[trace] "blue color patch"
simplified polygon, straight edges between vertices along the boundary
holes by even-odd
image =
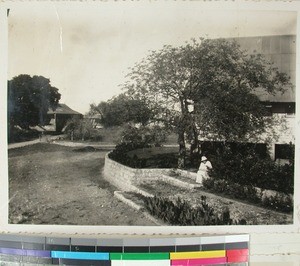
[[[0,248],[0,253],[3,254],[15,255],[24,256],[25,256],[44,257],[46,257],[44,258],[50,257],[50,251],[40,250],[28,250],[22,249],[4,248]]]
[[[51,251],[51,256],[52,258],[67,259],[71,259],[90,260],[109,260],[109,253],[105,253],[87,252],[71,252],[55,251]]]

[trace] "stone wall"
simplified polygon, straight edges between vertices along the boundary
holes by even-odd
[[[136,190],[135,184],[138,184],[140,181],[145,180],[153,179],[154,180],[159,178],[160,176],[169,172],[169,169],[139,169],[131,168],[127,166],[121,164],[109,158],[109,152],[105,157],[105,163],[103,172],[105,179],[122,191],[132,191]]]

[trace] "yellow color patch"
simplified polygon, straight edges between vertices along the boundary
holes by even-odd
[[[189,259],[206,258],[212,258],[225,257],[225,254],[226,256],[225,250],[217,250],[215,251],[206,251],[188,252],[174,252],[170,253],[170,259]]]

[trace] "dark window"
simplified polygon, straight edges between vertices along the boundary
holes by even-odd
[[[290,114],[295,114],[295,103],[287,103],[286,106],[286,113],[292,115]]]
[[[272,107],[272,105],[265,105],[265,116],[272,116],[273,112]]]
[[[294,146],[289,144],[276,144],[275,147],[275,159],[291,159],[293,157],[294,151]]]
[[[273,103],[268,102],[264,102],[262,103],[265,107],[265,115],[268,116],[272,116],[272,114],[287,114],[292,115],[290,114],[295,114],[295,103],[291,102],[271,102]]]

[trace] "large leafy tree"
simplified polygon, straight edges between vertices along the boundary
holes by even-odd
[[[145,126],[151,120],[152,116],[152,112],[142,99],[138,98],[133,98],[129,95],[124,93],[112,98],[106,102],[101,102],[97,105],[93,104],[90,105],[90,109],[89,114],[91,115],[100,114],[101,118],[101,123],[107,127],[112,126],[116,126],[121,125],[128,122],[138,123]]]
[[[279,73],[277,69],[260,54],[250,55],[243,51],[236,42],[223,39],[210,40],[202,38],[199,42],[194,40],[179,47],[165,46],[160,50],[151,52],[147,57],[133,67],[128,75],[129,79],[124,86],[130,95],[143,96],[151,108],[157,109],[155,119],[163,123],[174,130],[178,134],[179,154],[178,167],[182,169],[185,165],[186,151],[186,142],[191,142],[191,150],[199,150],[198,140],[202,137],[225,141],[246,141],[252,139],[259,134],[266,132],[267,127],[272,121],[266,118],[264,106],[260,102],[256,92],[260,92],[274,94],[284,90],[282,89],[290,85],[288,77],[284,73]]]
[[[40,125],[45,125],[47,112],[50,107],[54,109],[56,108],[61,96],[57,88],[50,86],[50,80],[42,76],[31,76],[23,74],[13,78],[13,79],[8,81],[8,119],[10,127],[18,126],[22,128],[27,129],[31,126]]]

